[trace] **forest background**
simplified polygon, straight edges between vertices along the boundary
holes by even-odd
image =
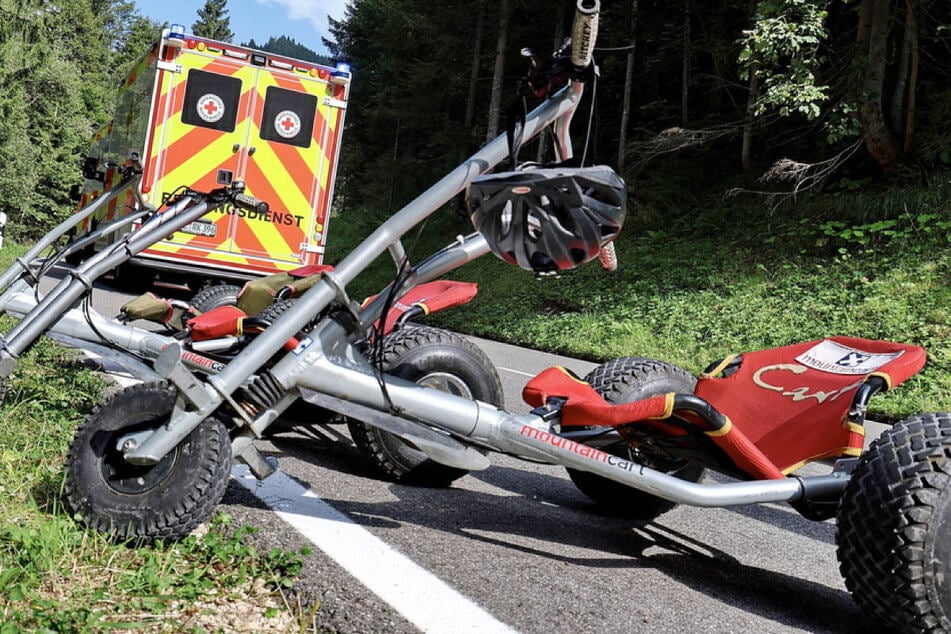
[[[603,3],[597,53],[600,77],[574,123],[575,147],[589,162],[611,164],[627,179],[630,198],[628,221],[618,244],[622,270],[611,276],[592,266],[546,282],[526,283],[525,273],[486,259],[461,269],[459,276],[480,282],[482,301],[441,317],[442,325],[596,359],[635,353],[662,357],[696,371],[721,354],[834,334],[894,338],[925,345],[931,353],[925,401],[945,401],[951,390],[951,290],[949,254],[951,184],[951,11],[946,0],[628,0]],[[523,46],[543,57],[559,46],[570,26],[572,2],[544,0],[451,0],[437,5],[419,0],[353,0],[341,20],[331,20],[327,51],[352,65],[354,76],[336,188],[329,258],[334,259],[498,132],[528,64]],[[83,157],[92,133],[111,118],[117,82],[163,27],[145,18],[129,0],[0,0],[0,209],[8,214],[7,236],[29,243],[74,210]],[[228,16],[239,4],[208,0],[190,28],[195,34],[231,41]],[[420,250],[470,228],[458,199],[428,225]],[[276,34],[267,43],[243,43],[274,52],[331,63],[304,44]],[[552,159],[542,144],[522,148],[522,160]],[[360,291],[373,292],[392,271],[382,266]]]

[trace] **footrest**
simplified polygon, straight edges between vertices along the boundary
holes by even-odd
[[[250,438],[243,436],[239,436],[234,440],[232,448],[233,454],[235,459],[247,465],[252,473],[258,480],[262,480],[274,474],[278,468],[278,462],[276,458],[268,456],[264,456],[252,443]]]
[[[560,424],[564,427],[591,426],[613,426],[643,420],[669,418],[673,409],[673,394],[662,395],[627,404],[615,405],[609,403],[587,383],[563,367],[554,366],[545,370],[529,381],[523,389],[523,398],[526,403],[534,407],[544,406],[549,398],[559,398],[565,401],[562,407]]]

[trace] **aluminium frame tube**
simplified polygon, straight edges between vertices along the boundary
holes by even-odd
[[[106,318],[90,307],[87,315],[75,308],[64,312],[57,321],[49,327],[49,331],[64,335],[80,342],[89,342],[95,344],[102,344],[120,348],[151,359],[157,358],[168,344],[175,339]],[[32,295],[24,292],[12,295],[6,305],[8,312],[23,314],[28,313],[36,307],[36,302]]]
[[[5,289],[21,274],[30,272],[30,265],[42,252],[83,221],[129,188],[138,185],[142,175],[138,173],[119,183],[103,195],[79,211],[73,214],[38,241],[27,253],[22,256],[0,276],[0,289]]]
[[[129,237],[125,244],[118,243],[108,250],[98,253],[75,269],[42,298],[0,341],[0,377],[8,376],[15,366],[17,357],[25,351],[79,299],[92,288],[93,281],[159,240],[169,233],[202,216],[215,207],[204,201],[196,202],[191,198],[186,197],[161,214],[155,216]]]
[[[674,502],[701,507],[718,507],[770,502],[789,502],[804,498],[805,482],[821,484],[824,490],[843,489],[849,479],[843,474],[805,478],[729,482],[724,484],[702,484],[690,482],[551,433],[547,425],[536,415],[516,415],[492,405],[424,387],[392,376],[384,375],[390,401],[401,417],[447,431],[459,437],[468,437],[481,446],[488,446],[502,452],[586,471]],[[379,378],[372,367],[355,364],[349,359],[337,364],[316,350],[305,360],[306,371],[298,371],[292,376],[275,377],[279,380],[292,379],[298,387],[320,392],[376,409],[385,411],[388,406],[379,387]]]

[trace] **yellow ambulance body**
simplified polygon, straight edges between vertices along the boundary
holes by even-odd
[[[323,262],[333,189],[349,89],[350,72],[167,30],[124,82],[115,119],[97,134],[83,170],[86,181],[82,203],[87,204],[120,180],[119,167],[140,160],[143,171],[137,194],[156,208],[183,187],[206,191],[240,180],[246,184],[246,192],[270,204],[266,214],[225,207],[189,225],[140,254],[130,264],[173,276],[178,274],[241,279],[290,270],[303,265]],[[137,197],[131,190],[84,223],[84,232],[135,209]]]

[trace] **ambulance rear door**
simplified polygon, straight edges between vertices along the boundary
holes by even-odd
[[[196,50],[185,49],[175,60],[180,66],[178,71],[167,71],[162,78],[155,116],[155,134],[151,147],[152,156],[143,179],[157,196],[166,199],[184,186],[207,191],[226,185],[239,178],[246,155],[246,142],[251,132],[251,114],[254,107],[256,69],[241,60],[222,55],[220,50],[204,50],[204,45]],[[234,241],[236,218],[228,209],[206,216],[151,247],[143,254],[226,268],[232,263],[240,268],[248,263],[235,253]]]
[[[255,111],[244,176],[249,193],[269,203],[271,209],[267,214],[241,213],[238,218],[234,244],[247,256],[279,270],[284,270],[302,263],[317,263],[322,260],[338,141],[341,133],[343,102],[334,99],[338,87],[328,81],[328,73],[269,58],[257,75]]]

